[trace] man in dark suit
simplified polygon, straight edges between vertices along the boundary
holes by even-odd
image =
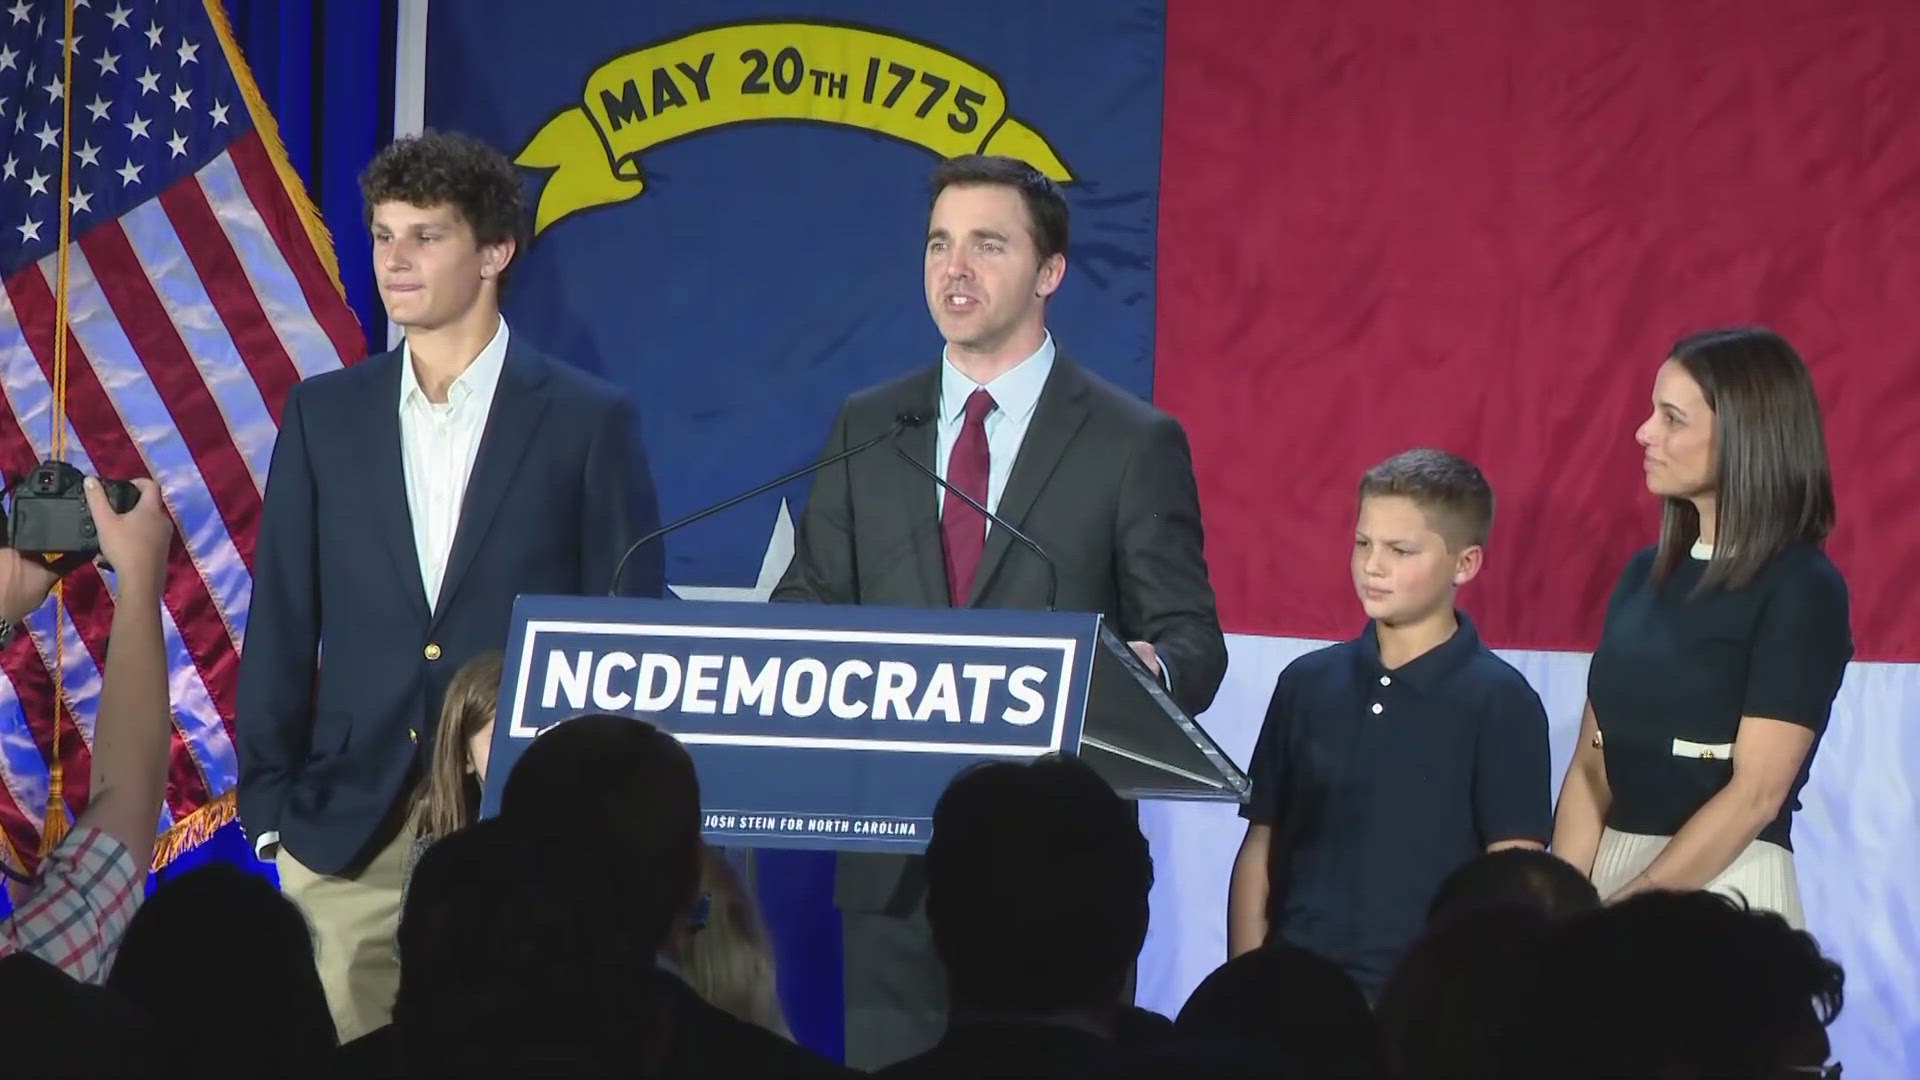
[[[398,980],[393,944],[416,766],[428,758],[444,691],[459,667],[478,652],[503,647],[515,594],[603,592],[622,549],[658,518],[630,407],[613,388],[512,338],[499,312],[499,293],[524,220],[519,179],[502,154],[469,137],[430,133],[383,149],[360,178],[373,237],[376,277],[389,315],[407,334],[403,347],[296,385],[286,402],[266,490],[237,705],[240,816],[262,857],[275,859],[283,889],[314,923],[319,968],[343,1042],[385,1024]],[[626,573],[627,592],[658,595],[662,567],[656,547]]]
[[[935,172],[923,271],[927,303],[946,344],[942,361],[850,397],[834,424],[826,449],[836,451],[883,432],[904,412],[937,418],[900,436],[904,450],[1030,535],[1058,564],[1058,609],[1102,612],[1190,714],[1208,706],[1225,671],[1226,653],[1205,565],[1197,491],[1185,434],[1176,420],[1081,368],[1057,348],[1045,324],[1045,304],[1064,276],[1069,212],[1057,187],[1027,164],[1010,158],[971,156],[945,161]],[[912,606],[1043,608],[1050,592],[1048,567],[895,455],[880,449],[819,472],[796,536],[796,553],[774,599]],[[944,1024],[943,979],[921,911],[923,879],[916,859],[842,855],[836,891],[845,929],[848,1064],[872,1070],[920,1052],[940,1037]]]

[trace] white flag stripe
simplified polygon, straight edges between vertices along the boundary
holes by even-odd
[[[244,361],[159,199],[154,199],[120,217],[119,223],[138,261],[224,419],[232,439],[249,470],[256,492],[263,489],[277,428],[249,368]],[[139,359],[130,352],[118,359],[139,368]],[[102,370],[104,357],[89,353],[97,370]]]
[[[42,823],[49,782],[47,765],[34,739],[13,683],[4,671],[0,671],[0,782],[4,782],[14,803],[37,831]]]
[[[343,366],[334,344],[314,316],[297,279],[242,183],[228,153],[222,153],[200,170],[196,177],[247,273],[255,293],[302,379]]]

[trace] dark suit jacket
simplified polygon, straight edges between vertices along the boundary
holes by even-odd
[[[1201,517],[1187,440],[1177,420],[1079,367],[1061,352],[1042,391],[996,511],[1036,541],[1059,566],[1058,610],[1102,612],[1122,639],[1151,641],[1171,672],[1173,697],[1191,714],[1210,704],[1226,669],[1226,652],[1202,550]],[[772,598],[781,600],[949,607],[935,485],[883,445],[819,473],[797,530],[795,557]],[[938,413],[941,367],[937,364],[849,397],[834,424],[826,450],[836,452],[885,431],[902,412]],[[1045,606],[1049,579],[1045,565],[1001,530],[991,529],[971,588],[971,607],[1037,608]],[[838,894],[842,908],[876,911],[888,905],[900,860],[883,856],[842,860]],[[904,432],[900,445],[929,468],[935,468],[935,424],[928,423]],[[853,869],[880,860],[893,867],[892,875]]]
[[[516,594],[604,594],[615,561],[630,541],[657,524],[657,507],[630,406],[614,388],[511,338],[462,506],[437,610],[427,603],[416,553],[401,456],[399,404],[402,352],[396,350],[298,384],[286,400],[267,485],[255,559],[252,602],[237,694],[238,810],[251,837],[276,830],[288,851],[315,872],[335,874],[354,866],[409,790],[416,761],[428,759],[444,690],[458,668],[475,653],[503,647]],[[628,564],[622,592],[658,596],[663,570],[662,550],[656,545]]]

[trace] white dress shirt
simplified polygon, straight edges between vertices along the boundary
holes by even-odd
[[[936,437],[936,470],[944,480],[949,459],[964,424],[965,404],[975,389],[985,388],[997,406],[983,420],[990,457],[988,492],[982,503],[995,512],[1054,361],[1056,350],[1050,331],[1037,351],[982,387],[955,367],[943,352],[940,404]],[[936,503],[944,514],[945,492],[936,485]]]
[[[431,402],[417,380],[408,345],[402,348],[402,369],[398,402],[404,479],[422,582],[430,607],[436,609],[466,490],[502,370],[509,336],[503,318],[494,336],[462,374],[451,383],[444,403]]]

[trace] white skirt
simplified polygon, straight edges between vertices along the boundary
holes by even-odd
[[[1705,890],[1744,899],[1750,908],[1778,913],[1795,929],[1805,929],[1792,852],[1772,842],[1756,840],[1740,853],[1727,869],[1705,886]],[[1603,833],[1594,862],[1591,879],[1603,900],[1645,870],[1666,846],[1671,837],[1620,832],[1607,827]]]

